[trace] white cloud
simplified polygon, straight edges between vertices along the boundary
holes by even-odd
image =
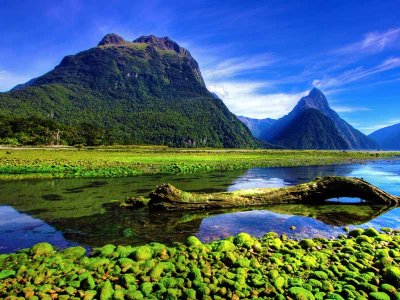
[[[377,53],[396,43],[400,40],[400,28],[395,28],[382,32],[371,32],[365,35],[364,39],[358,42],[351,44],[340,49],[335,52],[339,54],[355,54],[366,53],[368,54]]]
[[[400,57],[394,57],[386,59],[384,62],[374,67],[368,68],[367,69],[361,66],[344,72],[334,77],[325,76],[325,77],[321,79],[317,79],[313,81],[313,85],[319,88],[328,88],[340,86],[356,81],[366,78],[372,75],[387,71],[396,68],[400,67]]]
[[[370,111],[371,109],[367,107],[349,106],[332,106],[332,109],[339,113],[348,113],[358,111]]]
[[[380,123],[373,125],[365,127],[360,127],[359,129],[363,131],[364,133],[369,134],[379,129],[393,125],[400,123],[400,119],[391,119],[384,123]]]
[[[242,115],[255,118],[278,118],[283,116],[289,112],[294,107],[301,97],[305,96],[308,91],[297,93],[263,93],[259,90],[269,85],[269,83],[257,82],[248,82],[226,81],[210,84],[208,86],[209,90],[217,94],[221,98],[231,111],[237,115]]]
[[[8,72],[4,70],[0,70],[0,92],[4,92],[9,90],[15,86],[15,85],[26,82],[30,79],[29,77],[16,74]]]
[[[226,78],[230,78],[246,72],[252,71],[274,64],[275,60],[271,54],[265,54],[249,57],[237,57],[224,60],[219,62],[212,66],[206,66],[203,72],[202,72],[206,80],[216,80]]]

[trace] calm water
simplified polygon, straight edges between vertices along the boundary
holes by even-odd
[[[131,244],[141,244],[152,241],[171,243],[184,240],[188,235],[195,235],[204,241],[208,241],[242,232],[248,232],[259,237],[270,231],[285,233],[294,238],[321,236],[336,236],[343,233],[343,227],[371,226],[377,228],[386,227],[399,228],[400,209],[387,210],[385,207],[368,205],[356,199],[341,199],[341,204],[333,200],[328,204],[316,206],[306,205],[276,205],[249,211],[238,210],[189,213],[153,213],[116,208],[108,203],[112,200],[121,200],[128,196],[146,195],[161,183],[168,182],[183,190],[198,192],[213,192],[262,187],[280,187],[308,181],[318,176],[335,175],[361,177],[394,195],[400,195],[400,161],[380,161],[364,164],[311,167],[279,168],[256,168],[247,170],[203,175],[169,176],[147,176],[112,179],[70,179],[48,180],[0,181],[0,254],[28,247],[40,241],[47,241],[61,248],[77,244],[92,247],[108,243]],[[295,226],[296,230],[291,230],[290,226]]]

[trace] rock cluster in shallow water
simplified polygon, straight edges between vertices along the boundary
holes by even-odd
[[[400,248],[400,232],[391,230],[380,233],[373,229],[357,229],[350,232],[348,236],[343,235],[336,239],[315,238],[295,241],[273,233],[269,233],[259,240],[245,233],[227,239],[204,244],[195,237],[191,237],[184,243],[171,248],[157,242],[138,247],[106,245],[96,249],[90,256],[86,256],[86,250],[81,247],[72,247],[57,252],[49,243],[42,243],[16,253],[0,255],[0,298],[11,299],[202,299],[389,299],[400,299]]]

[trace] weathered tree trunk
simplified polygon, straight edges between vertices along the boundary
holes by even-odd
[[[260,206],[272,204],[293,203],[320,203],[325,200],[333,198],[344,197],[351,197],[360,198],[371,203],[392,206],[397,206],[400,202],[400,198],[387,193],[363,180],[357,178],[335,177],[318,178],[310,182],[288,187],[278,188],[263,188],[237,191],[233,192],[201,194],[184,192],[169,184],[165,184],[158,187],[154,192],[150,193],[150,197],[149,208],[153,210],[188,210],[215,209],[239,207]]]

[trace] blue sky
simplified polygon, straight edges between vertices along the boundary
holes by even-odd
[[[346,121],[367,134],[378,128],[400,122],[400,4],[399,0],[389,1],[234,1],[174,1],[54,0],[3,0],[0,12],[1,43],[0,50],[0,91],[6,91],[15,85],[47,72],[60,62],[64,56],[95,46],[106,33],[114,32],[131,41],[141,35],[168,36],[190,50],[192,54],[199,63],[209,89],[217,93],[234,113],[257,118],[280,117],[289,112],[302,95],[315,85],[325,92],[331,105]]]

